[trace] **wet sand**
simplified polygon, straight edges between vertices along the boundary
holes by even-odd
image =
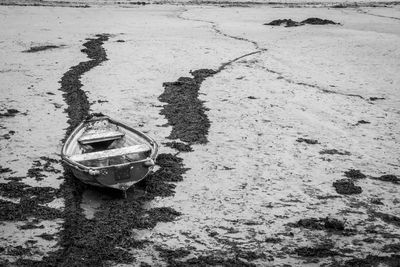
[[[9,25],[1,29],[0,75],[2,83],[0,105],[0,167],[1,192],[0,259],[4,265],[72,265],[76,264],[121,266],[125,264],[166,266],[209,265],[237,266],[332,265],[399,265],[400,223],[399,194],[400,80],[397,74],[400,70],[400,10],[398,5],[386,7],[328,8],[275,8],[259,5],[247,7],[156,5],[136,5],[131,8],[107,5],[88,8],[0,6],[0,25]],[[91,112],[101,112],[140,129],[155,138],[162,146],[157,171],[129,191],[125,201],[118,192],[90,187],[82,184],[63,168],[59,156],[63,140],[78,121]],[[315,17],[336,22],[341,25],[304,25],[293,27],[263,25],[279,18],[300,21]]]

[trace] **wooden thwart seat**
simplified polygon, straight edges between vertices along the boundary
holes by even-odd
[[[96,143],[101,142],[116,140],[122,138],[125,134],[121,132],[117,131],[105,131],[103,132],[97,132],[86,134],[79,138],[79,143],[83,145]]]
[[[82,154],[73,155],[69,158],[72,160],[78,162],[79,162],[104,159],[114,157],[132,154],[136,154],[146,152],[151,150],[151,149],[148,145],[144,144],[140,144],[140,145],[131,146],[127,147],[119,148],[108,150],[101,151]]]

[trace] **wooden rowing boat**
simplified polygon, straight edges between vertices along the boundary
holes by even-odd
[[[144,178],[150,173],[154,166],[158,150],[158,145],[154,140],[143,133],[103,115],[94,115],[81,123],[71,134],[67,139],[62,149],[61,156],[63,161],[72,171],[75,177],[85,183],[97,186],[114,188],[121,190],[125,193],[128,188]]]

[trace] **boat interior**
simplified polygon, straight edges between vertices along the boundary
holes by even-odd
[[[71,160],[88,167],[103,167],[123,164],[145,159],[149,157],[151,153],[151,147],[149,143],[145,138],[130,130],[121,126],[115,124],[106,119],[89,121],[76,133],[68,145],[64,155],[68,156]]]

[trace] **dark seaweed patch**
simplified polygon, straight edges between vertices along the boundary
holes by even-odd
[[[50,187],[32,187],[26,184],[16,181],[11,181],[8,183],[0,183],[0,195],[5,197],[14,198],[26,198],[32,201],[42,204],[50,202],[54,200],[58,193],[58,190]]]
[[[181,152],[189,152],[193,151],[192,147],[190,145],[186,144],[185,144],[181,142],[171,141],[173,142],[168,142],[164,144],[167,146],[173,148]]]
[[[371,214],[379,218],[385,222],[389,224],[391,224],[395,226],[400,227],[400,218],[394,215],[392,215],[380,212],[371,211]]]
[[[361,172],[360,170],[350,169],[349,170],[344,172],[344,173],[347,178],[356,179],[361,179],[366,178],[366,175],[362,173]]]
[[[264,242],[269,243],[275,243],[273,244],[278,243],[279,243],[283,240],[281,238],[267,237],[269,238],[266,238],[265,237]]]
[[[392,244],[387,244],[383,246],[382,251],[386,253],[395,253],[400,251],[400,243],[396,243]]]
[[[335,188],[337,193],[347,195],[354,194],[358,194],[362,193],[362,188],[359,186],[355,186],[353,181],[349,179],[343,179],[333,182],[334,189]]]
[[[185,261],[184,262],[175,260],[171,263],[169,263],[169,266],[183,267],[186,266],[211,266],[234,267],[252,267],[256,266],[255,264],[246,262],[246,261],[240,259],[238,255],[237,255],[230,257],[213,255],[211,256],[201,256],[189,259]]]
[[[40,160],[34,160],[32,166],[29,170],[28,168],[27,177],[31,177],[38,181],[43,180],[46,176],[43,172],[57,173],[61,173],[61,170],[56,169],[53,165],[54,163],[58,163],[59,161],[58,160],[42,156],[44,157],[40,157]]]
[[[167,262],[169,266],[174,266],[174,265],[178,258],[179,259],[183,258],[187,256],[191,253],[189,249],[183,248],[173,249],[173,250],[160,247],[161,246],[157,246],[156,249],[160,254],[160,258],[161,256]]]
[[[295,140],[300,143],[303,142],[309,144],[319,144],[318,140],[312,139],[303,138],[299,138]]]
[[[341,24],[330,20],[317,18],[308,18],[300,22],[295,21],[291,19],[280,19],[274,20],[268,23],[266,23],[263,25],[276,26],[293,27],[302,26],[307,24],[314,25],[326,25],[328,24],[339,25]]]
[[[336,4],[331,7],[334,8],[356,8],[360,6],[356,3],[351,3],[347,4],[346,2],[346,4],[340,3],[341,4]]]
[[[22,198],[18,204],[8,201],[0,200],[0,221],[14,221],[19,220],[17,221],[25,220],[33,216],[39,219],[51,220],[62,217],[61,211],[43,206],[38,205],[38,201],[33,199]]]
[[[347,151],[340,151],[336,149],[325,149],[319,152],[321,154],[325,154],[334,155],[334,154],[339,155],[351,155],[351,153]]]
[[[157,159],[157,163],[161,168],[156,172],[138,184],[150,195],[155,195],[165,197],[173,195],[175,187],[175,185],[170,182],[178,182],[183,180],[183,175],[187,169],[183,168],[182,159],[171,154],[160,154]]]
[[[392,175],[383,175],[379,177],[372,177],[372,179],[378,180],[386,182],[390,182],[394,184],[400,184],[400,178],[396,177],[398,176]]]
[[[0,174],[3,173],[11,172],[12,170],[9,168],[3,168],[1,165],[0,167]]]
[[[338,255],[338,253],[332,250],[333,248],[333,246],[328,244],[323,244],[313,247],[301,247],[297,248],[294,250],[297,255],[304,257],[326,257]]]
[[[304,24],[319,25],[324,25],[331,24],[335,25],[340,24],[333,21],[325,19],[315,18],[307,18],[307,19],[300,22]]]
[[[31,248],[28,247],[24,247],[20,245],[13,247],[11,246],[7,248],[7,254],[13,256],[17,256],[19,257],[31,254]]]
[[[13,117],[17,114],[21,112],[15,109],[7,109],[6,112],[0,113],[0,117]]]
[[[324,218],[315,218],[301,219],[295,223],[290,225],[297,227],[300,227],[309,229],[318,230],[337,231],[341,231],[345,230],[345,224],[341,221],[337,219],[328,217]]]
[[[22,51],[26,53],[31,53],[43,51],[57,48],[58,48],[62,46],[54,45],[43,45],[41,46],[35,46],[31,47],[27,50]]]
[[[173,126],[169,139],[179,139],[190,144],[198,143],[202,144],[207,143],[207,136],[210,125],[210,121],[205,113],[206,109],[203,105],[203,101],[198,99],[199,91],[202,82],[208,77],[215,75],[216,71],[208,69],[199,69],[201,70],[191,71],[193,78],[189,77],[181,77],[175,82],[166,82],[163,84],[164,88],[164,92],[159,96],[159,100],[167,103],[161,111],[161,114],[166,116],[169,125]]]
[[[49,233],[44,233],[40,235],[37,235],[37,237],[42,237],[40,238],[44,239],[48,241],[51,241],[55,239],[54,235],[48,234]]]
[[[390,267],[396,267],[400,266],[400,255],[396,255],[394,254],[390,256],[380,256],[368,255],[366,258],[362,259],[357,258],[346,261],[342,266],[355,267],[374,267],[381,266],[381,264],[383,264]]]
[[[291,19],[276,19],[278,20],[274,20],[268,23],[262,24],[265,25],[274,26],[278,26],[293,27],[305,25],[299,22],[294,21]]]

